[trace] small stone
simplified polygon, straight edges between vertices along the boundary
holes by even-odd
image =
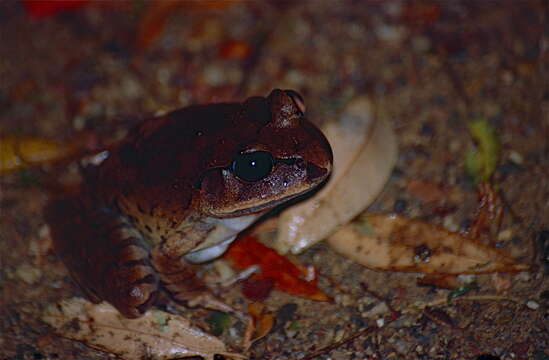
[[[431,48],[431,44],[430,40],[426,37],[422,36],[417,36],[412,39],[412,46],[414,51],[418,53],[421,53],[426,52]]]
[[[42,271],[39,269],[28,264],[22,264],[17,268],[15,273],[17,277],[24,281],[26,283],[30,285],[31,285],[39,281],[42,275]]]
[[[451,140],[449,145],[449,149],[451,153],[455,153],[459,151],[461,148],[461,144],[459,140]]]
[[[223,70],[219,67],[215,65],[211,65],[207,67],[206,67],[203,74],[204,74],[204,79],[208,85],[215,86],[222,85],[225,81],[225,74]]]
[[[522,155],[516,151],[515,152],[514,150],[509,153],[509,159],[514,163],[519,165],[523,164],[524,161]]]
[[[444,218],[443,223],[444,228],[452,232],[456,232],[459,228],[458,224],[456,224],[453,218],[454,217],[448,216]]]
[[[334,337],[334,341],[337,342],[341,341],[343,338],[345,334],[345,330],[343,329],[339,329],[336,333]]]
[[[402,40],[405,35],[406,31],[405,31],[404,27],[394,26],[392,25],[382,24],[377,25],[374,30],[377,36],[383,41],[391,43],[398,43]]]
[[[432,124],[428,123],[423,123],[420,129],[420,135],[428,137],[433,137],[431,136],[435,135],[435,130]]]
[[[362,317],[374,318],[384,314],[388,312],[390,310],[385,302],[380,302],[368,311],[360,315],[364,316]]]
[[[530,272],[524,271],[522,272],[521,272],[516,275],[516,279],[523,282],[527,282],[531,280],[531,276]]]
[[[396,351],[400,354],[405,354],[409,353],[409,345],[407,342],[400,339],[394,342],[394,347]]]
[[[528,300],[530,301],[527,301],[526,305],[529,309],[534,310],[540,309],[538,308],[540,307],[539,303],[536,302],[532,300]]]
[[[457,279],[459,280],[457,281],[463,284],[470,284],[474,282],[476,278],[476,275],[472,274],[460,274]]]
[[[76,115],[78,116],[75,116],[72,123],[75,130],[83,130],[86,124],[86,120],[84,116],[80,115]]]
[[[408,205],[407,201],[402,199],[397,199],[394,204],[393,206],[393,210],[394,212],[399,214],[403,213],[406,209]]]
[[[346,294],[339,294],[337,295],[336,295],[334,301],[335,299],[336,304],[343,306],[349,306],[353,304],[354,302],[354,301],[350,295]]]
[[[511,229],[506,229],[500,232],[499,231],[498,238],[497,236],[498,241],[507,241],[511,239],[513,235],[513,233]]]

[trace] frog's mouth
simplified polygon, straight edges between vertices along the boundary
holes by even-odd
[[[321,179],[315,184],[313,186],[307,185],[299,189],[293,189],[298,191],[297,192],[291,193],[275,199],[269,201],[263,202],[257,205],[246,204],[242,204],[242,208],[230,211],[224,212],[218,212],[211,215],[213,216],[223,218],[227,218],[260,213],[273,208],[284,203],[286,203],[294,199],[302,196],[310,192],[327,179],[327,175]]]

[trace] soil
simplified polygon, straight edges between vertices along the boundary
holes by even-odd
[[[277,314],[278,326],[250,349],[250,359],[301,359],[333,343],[338,345],[317,354],[314,359],[549,359],[549,257],[549,41],[547,37],[548,1],[330,1],[318,0],[300,2],[89,2],[86,6],[40,15],[35,8],[48,2],[0,2],[0,136],[14,135],[56,139],[68,144],[83,133],[97,144],[118,138],[139,120],[190,104],[240,100],[252,95],[267,95],[273,87],[299,90],[306,102],[308,117],[319,123],[336,118],[350,99],[365,94],[375,97],[394,126],[399,140],[399,159],[385,190],[367,211],[392,212],[441,224],[452,230],[465,229],[473,222],[478,205],[477,190],[464,169],[464,154],[474,145],[466,124],[482,117],[495,127],[502,148],[493,181],[500,194],[504,215],[501,227],[482,237],[532,268],[524,273],[479,275],[474,278],[476,285],[468,294],[478,298],[442,302],[451,292],[439,287],[417,285],[420,275],[369,270],[336,254],[322,243],[298,256],[300,263],[314,265],[321,273],[320,286],[335,299],[332,303],[315,302],[274,291],[265,304]],[[77,159],[33,167],[0,176],[0,359],[109,359],[113,356],[59,336],[39,318],[47,305],[81,293],[54,252],[42,209],[61,184],[78,179]],[[226,300],[238,307],[247,303],[238,287],[226,293]],[[379,328],[375,309],[380,303],[388,306],[386,324]],[[201,324],[209,314],[205,310],[187,312]],[[231,345],[237,337],[230,332],[222,337]],[[417,304],[438,304],[421,311]]]

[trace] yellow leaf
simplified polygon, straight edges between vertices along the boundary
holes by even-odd
[[[65,145],[54,140],[36,137],[20,136],[5,136],[0,138],[0,173],[6,173],[22,169],[29,166],[62,159],[67,157],[73,154],[75,150],[72,145]]]

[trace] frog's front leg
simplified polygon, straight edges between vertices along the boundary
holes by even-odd
[[[182,302],[190,307],[201,306],[199,307],[225,312],[230,312],[242,317],[240,313],[227,304],[215,297],[211,291],[196,274],[192,265],[185,260],[182,256],[170,256],[165,246],[157,246],[151,253],[152,262],[160,276],[162,284],[170,293],[174,299]]]
[[[124,216],[106,207],[87,206],[78,198],[53,201],[47,209],[47,213],[55,248],[73,277],[88,297],[94,302],[107,301],[117,308],[121,314],[129,318],[139,317],[153,304],[157,296],[159,283],[158,276],[149,261],[149,249],[140,232],[133,227]]]

